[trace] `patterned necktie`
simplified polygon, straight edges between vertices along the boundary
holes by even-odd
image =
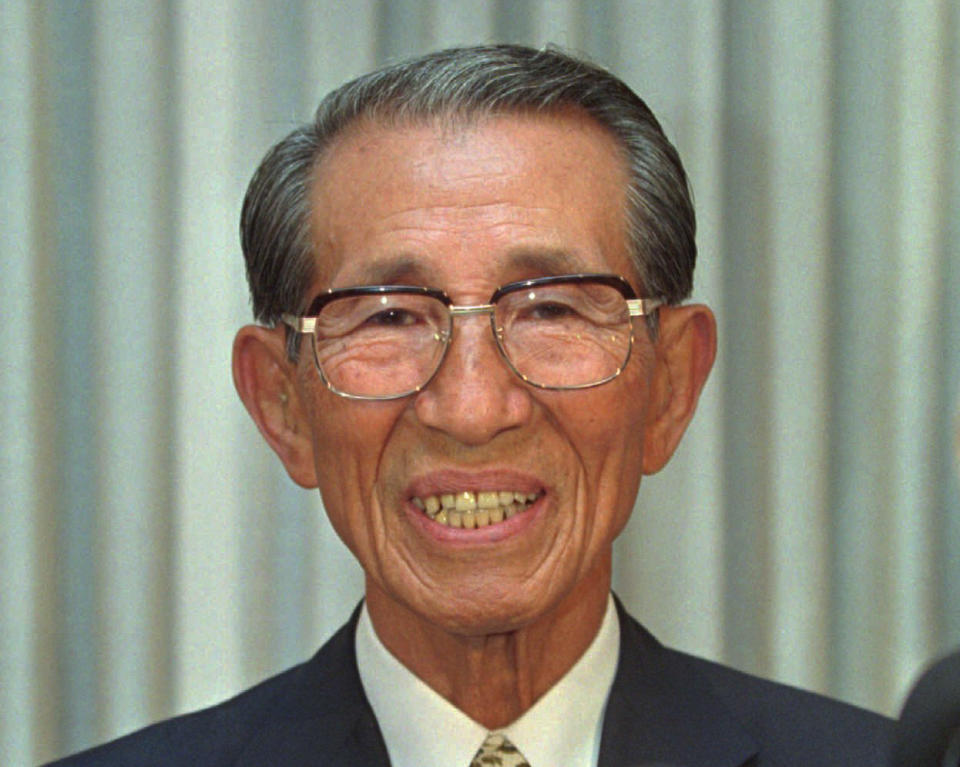
[[[501,733],[490,733],[485,740],[470,763],[470,767],[530,767],[529,763],[512,742]]]

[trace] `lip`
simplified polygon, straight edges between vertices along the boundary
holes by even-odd
[[[542,480],[532,475],[510,469],[488,469],[480,471],[466,471],[458,469],[441,469],[414,478],[407,487],[404,502],[405,511],[412,524],[426,536],[446,545],[472,545],[494,543],[516,535],[537,522],[548,506],[550,491]],[[494,525],[471,529],[456,528],[434,522],[412,503],[411,498],[457,492],[463,490],[510,490],[527,493],[540,492],[540,497],[523,512]]]
[[[415,496],[422,497],[447,493],[454,493],[464,490],[478,491],[485,490],[511,490],[528,493],[537,492],[547,492],[547,487],[543,481],[532,475],[510,469],[489,469],[481,471],[467,471],[459,469],[442,469],[414,478],[406,489],[407,500]]]

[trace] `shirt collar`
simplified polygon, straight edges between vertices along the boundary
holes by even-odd
[[[392,656],[377,636],[364,604],[358,624],[355,641],[358,667],[363,687],[380,727],[392,764],[396,767],[444,767],[468,762],[488,731],[430,688]],[[608,597],[608,604],[598,633],[582,656],[564,676],[516,721],[501,730],[521,751],[530,763],[536,765],[569,764],[597,765],[604,710],[616,670],[619,652],[619,622],[612,597]]]

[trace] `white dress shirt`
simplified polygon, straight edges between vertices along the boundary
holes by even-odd
[[[392,767],[466,767],[488,733],[487,728],[473,720],[429,687],[397,660],[385,647],[377,636],[364,604],[357,628],[355,643],[360,677],[384,738]],[[580,765],[595,767],[598,762],[603,719],[607,698],[614,679],[619,652],[619,624],[612,597],[608,597],[607,609],[596,637],[573,667],[519,719],[500,730],[514,743],[533,767],[548,767]]]

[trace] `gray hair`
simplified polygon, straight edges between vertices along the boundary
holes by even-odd
[[[322,99],[313,121],[295,130],[269,150],[250,182],[241,211],[240,233],[255,319],[274,326],[284,312],[300,312],[314,270],[310,215],[310,192],[315,168],[325,150],[350,125],[362,119],[393,125],[439,118],[464,119],[509,112],[551,112],[573,107],[584,111],[611,133],[623,150],[628,172],[626,224],[631,254],[644,295],[659,297],[676,304],[691,294],[696,253],[694,212],[687,178],[678,154],[649,108],[626,84],[605,70],[551,47],[541,51],[511,44],[447,49],[383,68],[346,83]],[[292,358],[296,358],[296,335],[287,344]]]

